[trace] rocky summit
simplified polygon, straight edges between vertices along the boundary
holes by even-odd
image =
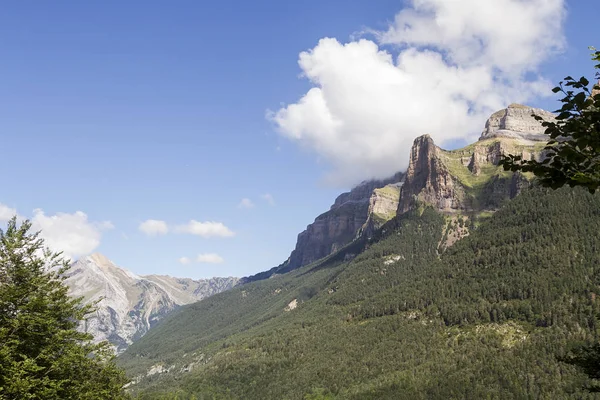
[[[540,141],[546,141],[547,137],[544,133],[545,128],[534,117],[534,115],[542,118],[547,121],[553,121],[555,118],[554,114],[544,110],[519,104],[511,104],[506,108],[495,112],[487,121],[481,136],[480,140],[496,137],[504,137],[531,140]]]
[[[67,273],[65,283],[69,286],[70,296],[83,297],[87,303],[96,303],[96,310],[85,322],[81,329],[92,334],[96,341],[109,340],[117,353],[124,351],[131,343],[142,336],[163,317],[180,306],[191,303],[233,287],[238,279],[233,277],[204,279],[200,280],[184,279],[158,275],[140,276],[116,265],[100,253],[96,253],[73,262]]]

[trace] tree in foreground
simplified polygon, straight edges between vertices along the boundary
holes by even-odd
[[[72,298],[67,295],[68,288],[63,282],[63,276],[69,266],[68,260],[63,259],[60,253],[54,253],[45,247],[38,234],[30,232],[31,224],[28,220],[19,225],[14,217],[8,224],[6,231],[0,230],[0,399],[127,399],[122,389],[126,381],[125,375],[113,363],[113,355],[107,343],[95,344],[91,335],[77,331],[77,326],[92,310],[92,306],[83,304],[81,298]]]
[[[565,96],[561,100],[563,106],[554,112],[558,113],[556,121],[543,121],[542,125],[546,128],[545,134],[549,135],[549,142],[545,148],[546,154],[543,160],[523,160],[521,156],[509,155],[501,161],[505,170],[528,172],[533,172],[543,186],[550,187],[556,189],[566,185],[573,186],[583,186],[593,193],[600,187],[600,87],[596,86],[591,91],[588,87],[590,83],[584,76],[577,80],[568,75],[563,82],[553,89],[553,93],[561,93]],[[598,63],[594,67],[600,70],[600,51],[592,48],[592,60]],[[538,121],[542,121],[541,117],[533,115]]]

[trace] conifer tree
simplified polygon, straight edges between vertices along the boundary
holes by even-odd
[[[14,218],[9,221],[5,231],[0,230],[0,400],[15,399],[127,399],[122,389],[126,381],[124,374],[113,363],[113,355],[107,343],[93,344],[91,335],[77,330],[77,326],[94,308],[90,305],[83,305],[82,298],[72,298],[68,296],[68,289],[64,282],[64,274],[69,267],[69,261],[46,248],[38,233],[30,233],[31,224],[28,220],[20,224]]]

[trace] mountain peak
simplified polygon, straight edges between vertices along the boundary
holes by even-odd
[[[118,266],[101,253],[94,253],[73,263],[66,277],[65,283],[69,286],[69,294],[75,297],[83,297],[86,302],[99,302],[94,313],[85,323],[82,329],[93,334],[97,341],[109,340],[117,352],[122,351],[137,338],[146,333],[156,322],[181,305],[188,304],[232,287],[237,283],[237,278],[213,278],[206,280],[181,279],[168,276],[140,276],[124,268]]]
[[[547,111],[520,104],[514,103],[492,114],[487,121],[484,129],[479,140],[484,140],[496,137],[504,137],[534,141],[547,141],[548,137],[544,133],[546,128],[542,126],[541,122],[536,120],[533,115],[538,116],[547,121],[554,121],[555,115]]]
[[[99,252],[95,252],[88,256],[89,259],[95,263],[99,265],[105,265],[110,264],[114,266],[115,264],[105,256]]]

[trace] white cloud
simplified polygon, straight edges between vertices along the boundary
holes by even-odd
[[[243,198],[238,205],[238,208],[249,209],[254,207],[255,206],[253,202],[248,198]]]
[[[97,223],[89,222],[86,214],[80,211],[71,214],[65,213],[57,213],[56,215],[48,216],[40,209],[35,209],[31,220],[33,231],[41,231],[40,236],[45,241],[45,245],[56,251],[62,251],[65,257],[74,258],[86,255],[92,252],[99,246],[102,235]]]
[[[1,203],[0,204],[0,222],[4,222],[8,221],[14,216],[18,215],[17,210]]]
[[[138,228],[140,231],[149,236],[154,236],[167,234],[169,230],[167,223],[165,221],[149,219],[141,223]]]
[[[235,233],[222,223],[209,221],[205,222],[201,222],[194,220],[190,220],[187,224],[176,227],[176,232],[182,233],[186,233],[200,236],[205,238],[216,237],[231,237],[235,235]]]
[[[213,253],[206,253],[202,254],[199,254],[196,259],[197,262],[202,263],[219,264],[224,262],[223,258],[217,254]]]
[[[111,221],[103,221],[97,222],[89,221],[87,215],[81,211],[77,211],[71,214],[59,212],[54,215],[46,215],[42,209],[35,209],[30,220],[32,225],[31,232],[36,232],[40,231],[40,238],[44,239],[44,245],[57,252],[62,251],[64,257],[74,259],[92,253],[100,244],[103,231],[114,229],[114,226]],[[0,222],[5,222],[16,215],[19,222],[25,221],[26,217],[18,214],[17,210],[0,203]]]
[[[335,39],[323,38],[313,49],[300,53],[299,64],[304,76],[314,85],[301,99],[267,115],[281,134],[316,153],[331,165],[327,179],[332,183],[346,185],[368,178],[389,176],[407,166],[410,146],[415,137],[429,132],[439,145],[451,139],[475,140],[483,128],[486,118],[493,112],[513,102],[524,102],[549,93],[551,84],[537,74],[538,67],[553,54],[560,50],[564,42],[562,24],[565,15],[564,0],[411,0],[408,7],[401,11],[386,31],[373,33],[380,44],[364,39],[343,44]],[[379,46],[390,45],[396,56]]]
[[[275,204],[275,203],[274,199],[272,195],[268,193],[261,195],[261,198],[265,200],[269,205],[274,206]]]
[[[182,257],[178,259],[179,263],[183,265],[187,265],[191,263],[191,260],[187,257]]]

